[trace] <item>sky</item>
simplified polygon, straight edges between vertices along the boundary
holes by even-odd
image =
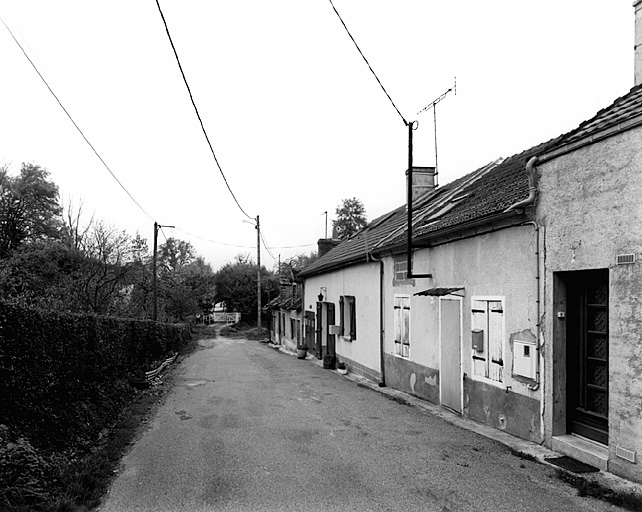
[[[159,232],[159,245],[169,236],[188,241],[216,270],[242,253],[256,261],[257,234],[253,221],[259,215],[262,235],[261,263],[269,268],[296,255],[316,250],[317,240],[330,231],[336,208],[344,199],[355,197],[363,201],[369,221],[405,203],[408,132],[403,120],[419,122],[414,135],[414,165],[435,166],[433,111],[418,112],[456,85],[436,106],[439,184],[445,184],[500,157],[508,157],[571,130],[633,87],[633,0],[448,1],[416,0],[332,0],[340,15],[391,99],[384,93],[345,30],[329,0],[159,0],[192,95],[223,173],[217,167],[181,76],[155,0],[56,0],[0,0],[0,15],[79,128],[121,184],[110,173],[66,115],[4,26],[0,23],[0,162],[17,174],[23,161],[47,168],[66,205],[83,205],[85,214],[146,238],[151,249],[155,222],[168,226]]]

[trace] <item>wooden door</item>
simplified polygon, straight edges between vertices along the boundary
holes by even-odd
[[[441,297],[440,302],[440,400],[442,405],[461,414],[462,392],[461,355],[461,299]]]
[[[608,444],[608,399],[609,345],[608,322],[609,311],[608,304],[608,270],[573,272],[569,280],[567,290],[568,305],[567,328],[567,428],[569,432],[578,434],[606,445]]]
[[[335,307],[334,303],[327,303],[327,321],[326,325],[327,341],[327,347],[326,354],[332,356],[336,356],[335,346],[336,344],[335,335],[330,333],[329,325],[335,325]]]
[[[316,357],[321,360],[322,356],[322,352],[323,330],[323,326],[322,322],[323,314],[323,307],[321,302],[317,302],[316,309],[316,342],[315,347]]]
[[[308,347],[309,351],[316,354],[315,339],[315,316],[314,312],[310,311],[305,311],[304,318],[304,342]]]

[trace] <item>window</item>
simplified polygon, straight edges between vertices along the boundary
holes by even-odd
[[[482,377],[502,384],[504,380],[504,302],[503,298],[472,297],[472,328],[474,332],[473,336],[478,335],[481,343],[473,350],[473,372],[474,376]]]
[[[297,342],[297,343],[302,340],[300,340],[301,330],[301,321],[297,319],[293,318],[290,318],[290,339]]]
[[[395,354],[407,358],[409,357],[410,339],[409,333],[410,327],[410,297],[406,295],[394,295],[394,332]]]
[[[346,340],[351,341],[356,339],[356,304],[354,296],[340,296],[340,316],[341,334]]]
[[[410,284],[414,285],[414,279],[408,279],[408,259],[406,253],[394,256],[394,273],[393,286],[409,285]],[[413,264],[414,260],[411,259],[411,265]]]

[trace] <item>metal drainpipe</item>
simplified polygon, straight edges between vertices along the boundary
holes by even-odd
[[[384,351],[385,345],[384,308],[384,263],[382,260],[378,260],[380,264],[380,339],[380,364],[381,380],[379,384],[380,387],[386,387],[385,372],[385,360]]]
[[[379,288],[380,312],[379,310],[380,331],[379,350],[381,379],[379,383],[379,387],[386,387],[385,374],[385,362],[384,351],[385,339],[384,316],[385,312],[384,299],[384,263],[382,259],[374,257],[368,252],[367,245],[367,237],[366,240],[366,261],[368,262],[371,260],[380,264]]]
[[[538,160],[538,156],[535,156],[530,159],[526,165],[526,170],[528,174],[529,194],[527,198],[512,205],[503,212],[506,213],[518,208],[523,208],[530,205],[534,202],[537,190],[536,183],[536,178],[535,171],[534,167]]]
[[[541,306],[540,302],[541,298],[540,283],[541,282],[540,275],[540,226],[534,221],[528,221],[523,224],[524,226],[531,225],[535,228],[536,240],[535,258],[536,262],[536,283],[537,287],[536,312],[537,317],[536,330],[537,356],[536,383],[527,385],[529,390],[534,391],[538,390],[540,386],[540,355],[541,351],[540,344],[540,338],[541,322],[540,318],[541,312]]]

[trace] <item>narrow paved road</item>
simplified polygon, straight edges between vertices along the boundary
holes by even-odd
[[[213,340],[182,363],[176,386],[154,420],[124,460],[119,475],[100,510],[104,512],[173,511],[442,511],[587,511],[618,509],[596,500],[578,497],[575,490],[557,480],[550,468],[513,456],[504,446],[453,425],[425,411],[399,403],[328,370],[252,341],[221,339]]]

